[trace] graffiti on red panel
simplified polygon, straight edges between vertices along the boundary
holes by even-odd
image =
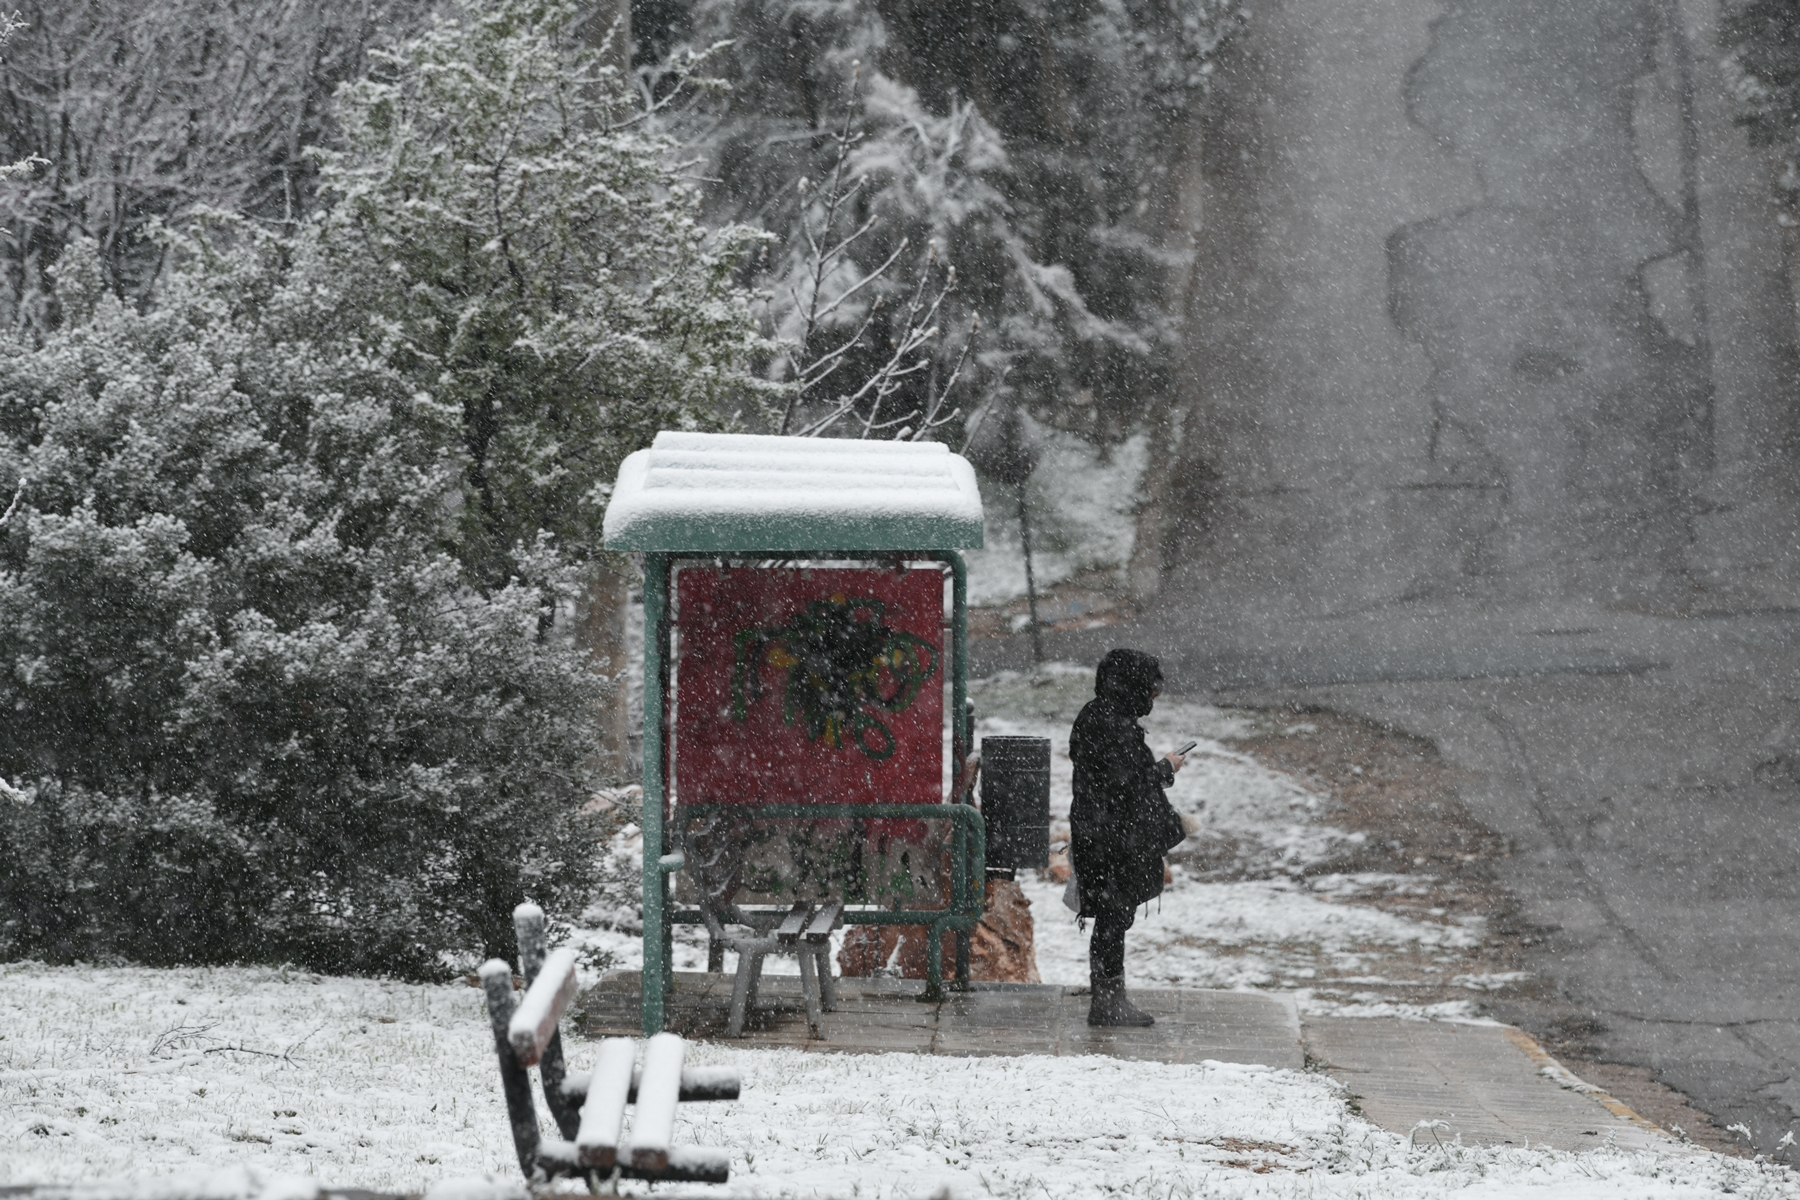
[[[827,569],[807,570],[685,568],[677,576],[679,647],[675,685],[675,785],[683,803],[931,803],[940,799],[943,745],[943,577],[934,570]]]

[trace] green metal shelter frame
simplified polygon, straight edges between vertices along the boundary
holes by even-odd
[[[672,663],[672,580],[681,562],[735,564],[857,561],[936,562],[948,567],[952,582],[952,787],[973,740],[967,701],[967,571],[959,550],[982,545],[980,498],[969,464],[941,446],[748,436],[662,433],[650,450],[631,455],[622,467],[606,517],[606,547],[644,552],[643,932],[642,1025],[646,1036],[662,1031],[673,986],[672,933],[675,923],[701,923],[698,911],[676,911],[670,879],[686,865],[679,849],[687,823],[710,808],[681,806],[667,822],[668,719]],[[927,998],[942,996],[942,935],[946,930],[969,931],[981,920],[985,877],[985,825],[978,810],[966,804],[764,804],[748,811],[773,820],[815,817],[950,820],[951,882],[948,907],[937,909],[846,908],[846,924],[924,925],[927,929]],[[966,958],[958,954],[958,982],[966,984]]]

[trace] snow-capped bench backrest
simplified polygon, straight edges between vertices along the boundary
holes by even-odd
[[[508,1040],[522,1066],[537,1066],[551,1040],[557,1035],[560,1018],[574,997],[576,985],[576,957],[574,949],[565,947],[549,954],[513,1015],[508,1025]]]
[[[510,1121],[522,1170],[533,1182],[571,1174],[722,1184],[728,1179],[729,1157],[724,1151],[671,1145],[675,1111],[679,1101],[736,1099],[741,1086],[736,1072],[726,1069],[684,1069],[685,1043],[676,1034],[660,1034],[648,1040],[641,1069],[636,1064],[636,1044],[629,1038],[605,1039],[593,1073],[571,1075],[565,1071],[558,1024],[576,993],[576,956],[569,947],[547,953],[544,914],[536,905],[525,904],[514,911],[521,970],[528,986],[522,1001],[515,998],[511,965],[495,958],[480,968]],[[527,1067],[539,1067],[546,1103],[562,1137],[546,1139],[540,1134]],[[636,1103],[629,1141],[624,1140],[625,1109]]]

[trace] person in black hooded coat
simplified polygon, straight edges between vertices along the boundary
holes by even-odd
[[[1163,683],[1158,659],[1135,650],[1113,649],[1103,658],[1096,672],[1095,696],[1076,718],[1069,745],[1074,769],[1071,854],[1081,903],[1079,916],[1095,921],[1090,948],[1091,1003],[1090,1025],[1151,1025],[1154,1019],[1129,1003],[1124,992],[1124,935],[1133,922],[1136,908],[1162,892],[1165,853],[1185,838],[1185,828],[1163,794],[1184,762],[1178,754],[1158,759],[1149,750],[1139,719],[1149,714]]]

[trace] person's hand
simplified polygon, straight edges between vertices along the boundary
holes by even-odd
[[[1166,761],[1171,765],[1173,771],[1179,772],[1185,762],[1185,756],[1172,752],[1164,756]]]

